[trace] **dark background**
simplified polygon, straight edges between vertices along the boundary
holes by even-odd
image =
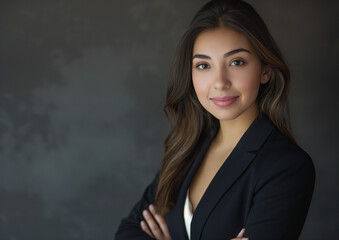
[[[0,240],[85,239],[112,239],[122,217],[126,216],[158,169],[163,149],[163,141],[168,129],[166,120],[162,110],[169,73],[175,47],[194,14],[206,0],[129,0],[121,1],[61,0],[41,1],[0,0]],[[314,240],[339,237],[338,138],[339,47],[338,26],[339,2],[314,0],[287,1],[251,0],[252,4],[262,16],[281,48],[291,69],[292,77],[290,100],[293,128],[298,142],[313,158],[317,173],[315,193],[301,239]]]

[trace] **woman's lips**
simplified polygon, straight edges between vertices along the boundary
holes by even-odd
[[[229,106],[235,102],[237,100],[238,96],[225,96],[223,97],[215,97],[211,98],[212,102],[216,105],[220,107],[225,107]]]

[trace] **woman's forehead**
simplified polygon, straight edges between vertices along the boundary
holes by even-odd
[[[210,54],[220,52],[218,51],[226,52],[230,51],[234,49],[241,48],[247,49],[253,52],[253,47],[252,45],[245,35],[229,27],[221,27],[214,29],[209,29],[204,31],[199,34],[194,43],[193,50],[193,54],[200,53],[200,51],[204,51],[204,53],[210,52]]]

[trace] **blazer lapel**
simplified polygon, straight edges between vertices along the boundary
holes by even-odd
[[[242,137],[237,145],[229,156],[227,160],[221,167],[209,185],[199,203],[194,213],[191,225],[191,240],[201,239],[200,238],[204,225],[213,209],[219,200],[232,185],[241,175],[247,168],[256,156],[256,152],[262,145],[273,129],[273,124],[265,117],[260,118],[258,117],[252,124]],[[185,180],[189,181],[185,186],[186,191],[189,184],[192,179],[191,176]],[[196,166],[193,173],[190,172],[193,176],[199,166]],[[184,207],[180,205],[180,210]],[[202,161],[200,160],[197,165]]]
[[[172,239],[188,239],[188,236],[186,230],[183,216],[183,212],[184,206],[187,190],[191,181],[201,162],[213,138],[208,136],[202,145],[201,149],[199,153],[193,162],[191,167],[188,172],[183,182],[179,192],[175,206],[166,214],[166,220],[168,225],[169,231],[170,229]]]
[[[245,133],[226,161],[221,167],[209,185],[198,205],[194,213],[191,225],[191,240],[201,239],[200,238],[204,225],[217,202],[247,168],[256,156],[256,152],[262,145],[271,132],[274,126],[270,120],[265,115],[256,119]],[[194,161],[183,182],[179,192],[175,206],[165,215],[166,219],[172,239],[188,239],[185,226],[183,215],[184,204],[186,196],[187,190],[213,138],[211,137],[207,137],[203,144],[199,153]]]

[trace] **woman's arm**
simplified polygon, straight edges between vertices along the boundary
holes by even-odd
[[[277,161],[273,160],[274,164],[270,165],[262,174],[261,180],[257,183],[256,192],[253,201],[253,205],[248,216],[245,227],[246,229],[244,236],[252,240],[297,240],[300,234],[306,218],[313,193],[315,178],[315,170],[311,158],[301,150],[300,152],[287,156],[282,157]]]
[[[133,208],[128,217],[124,218],[121,222],[119,226],[115,236],[115,240],[127,240],[125,239],[134,240],[148,240],[153,239],[147,235],[140,227],[140,222],[145,219],[142,215],[143,210],[148,208],[149,205],[154,203],[157,186],[158,174],[151,183],[145,190],[141,199]]]

